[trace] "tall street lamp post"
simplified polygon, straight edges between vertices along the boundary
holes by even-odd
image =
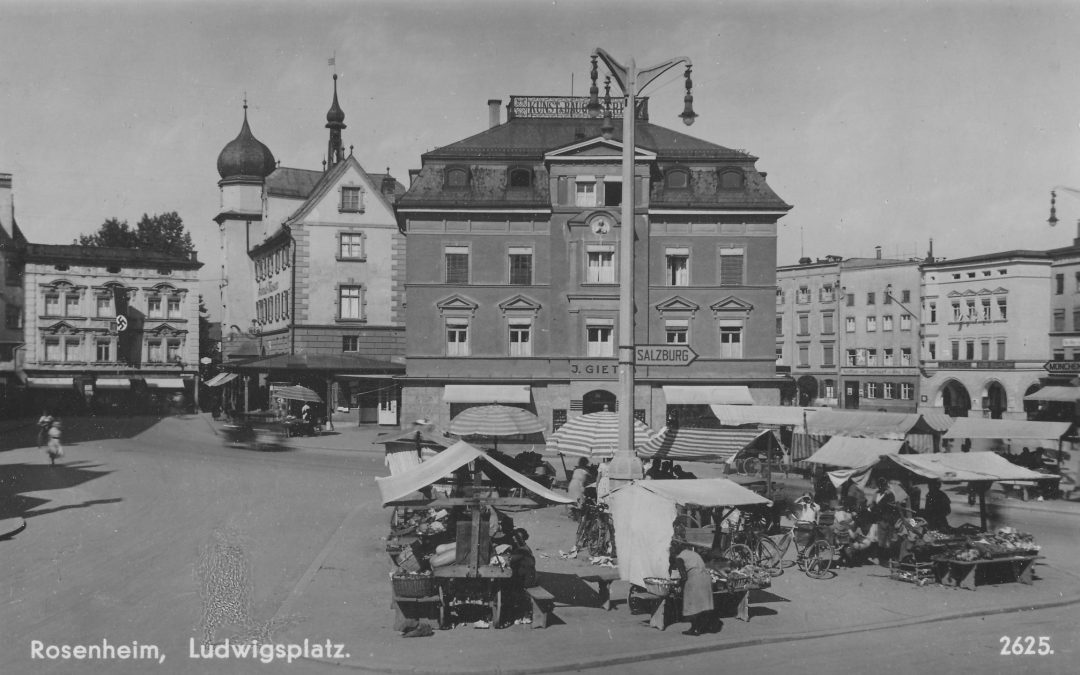
[[[684,111],[680,116],[686,125],[692,125],[696,116],[692,108],[691,61],[685,57],[677,57],[651,67],[638,69],[632,57],[627,66],[620,65],[604,49],[598,48],[592,54],[592,82],[588,112],[593,117],[599,117],[603,107],[598,99],[597,74],[597,59],[602,60],[625,95],[625,103],[623,108],[621,233],[619,279],[620,283],[618,355],[619,388],[618,405],[618,446],[611,463],[609,478],[617,483],[634,480],[641,477],[641,463],[634,451],[633,442],[635,368],[634,361],[634,288],[635,189],[634,162],[636,114],[636,99],[650,83],[672,68],[685,63],[686,93],[684,99]],[[609,138],[612,128],[609,120],[605,117],[604,135]]]

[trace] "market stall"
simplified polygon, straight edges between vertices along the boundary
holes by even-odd
[[[970,483],[976,485],[980,499],[980,528],[967,525],[944,532],[930,529],[918,521],[912,521],[906,529],[907,542],[903,548],[905,552],[893,567],[893,577],[918,582],[932,578],[939,583],[973,589],[980,580],[992,578],[1007,581],[1031,582],[1033,565],[1038,556],[1039,547],[1032,536],[1006,527],[988,533],[988,517],[985,499],[986,487],[993,482],[1005,480],[1030,480],[1044,475],[1012,464],[994,452],[969,452],[926,455],[886,455],[870,470],[883,476],[905,471],[912,481],[934,481],[942,483]]]
[[[679,584],[670,582],[670,565],[669,552],[672,541],[680,535],[675,527],[681,511],[688,508],[721,510],[717,515],[720,519],[730,510],[739,506],[770,504],[768,500],[725,478],[706,479],[636,481],[614,490],[608,498],[614,520],[620,578],[630,582],[631,588],[628,604],[633,608],[637,600],[657,605],[649,625],[662,629],[678,617],[674,609],[679,592]],[[768,575],[751,570],[739,570],[720,563],[713,568],[714,594],[734,597],[738,605],[737,614],[740,619],[748,620],[748,592],[770,584]]]
[[[540,506],[549,503],[571,503],[568,497],[550,490],[512,469],[485,452],[463,441],[459,441],[438,454],[408,470],[386,477],[376,478],[384,506],[409,508],[415,520],[416,540],[405,546],[387,547],[396,568],[391,573],[394,606],[399,627],[408,615],[432,617],[427,612],[433,607],[437,612],[439,625],[445,627],[468,611],[476,611],[478,605],[486,608],[492,626],[500,627],[504,596],[512,589],[512,572],[507,556],[492,543],[501,537],[508,537],[513,526],[499,508]],[[523,496],[509,496],[520,489]],[[442,481],[446,489],[434,489]]]

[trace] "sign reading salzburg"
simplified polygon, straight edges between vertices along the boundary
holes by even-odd
[[[662,344],[660,345],[639,345],[635,347],[635,361],[637,366],[686,366],[696,359],[697,355],[689,346]]]

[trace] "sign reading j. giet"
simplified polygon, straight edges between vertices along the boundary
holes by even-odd
[[[586,96],[575,97],[545,96],[518,96],[511,96],[507,108],[508,119],[523,118],[551,118],[570,119],[591,118],[586,107],[590,99]],[[611,117],[617,119],[622,118],[626,101],[621,97],[611,97]],[[648,121],[648,97],[636,99],[637,120]]]

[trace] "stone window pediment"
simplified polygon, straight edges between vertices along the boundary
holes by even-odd
[[[527,313],[536,314],[542,308],[539,303],[524,295],[518,294],[501,302],[498,306],[504,315],[511,313]]]
[[[675,296],[656,304],[657,310],[662,314],[683,312],[693,314],[701,308],[698,304],[680,296]]]
[[[460,315],[464,314],[470,316],[474,315],[478,307],[477,303],[461,295],[453,295],[436,303],[436,307],[444,314],[450,313]]]
[[[710,308],[714,313],[736,313],[749,314],[753,309],[753,305],[739,298],[733,296],[729,296],[711,305]]]
[[[67,322],[61,321],[50,326],[41,328],[41,333],[49,335],[71,335],[80,332],[78,328]]]

